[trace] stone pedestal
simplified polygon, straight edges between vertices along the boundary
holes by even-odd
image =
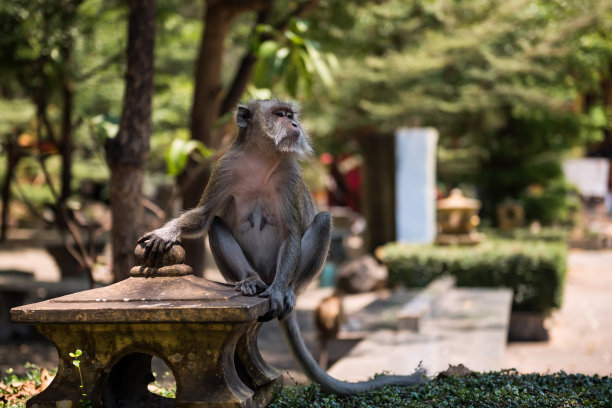
[[[436,215],[435,208],[436,152],[438,136],[437,130],[430,128],[401,128],[395,132],[395,153],[396,157],[395,194],[396,240],[411,243],[431,243],[435,237],[435,219]]]
[[[271,401],[273,388],[282,384],[282,374],[264,362],[257,348],[258,318],[268,311],[268,300],[256,297],[244,297],[230,285],[213,282],[191,275],[189,267],[181,264],[167,265],[173,261],[182,261],[182,249],[175,247],[179,256],[161,260],[159,265],[134,267],[130,278],[110,286],[11,309],[12,322],[32,324],[55,344],[59,354],[60,362],[57,375],[49,387],[26,403],[28,407],[37,407],[78,406],[84,392],[94,407],[241,407],[264,406]],[[162,358],[172,372],[177,382],[176,399],[163,398],[149,392],[146,385],[154,380],[151,371],[151,356]],[[84,388],[80,388],[81,378],[68,353],[81,349],[80,366]]]

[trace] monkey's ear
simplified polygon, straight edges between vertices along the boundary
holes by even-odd
[[[251,122],[251,113],[249,109],[243,106],[239,106],[237,110],[236,120],[237,124],[239,127],[244,128],[248,126]]]

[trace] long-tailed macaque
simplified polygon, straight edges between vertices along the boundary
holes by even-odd
[[[321,369],[304,344],[293,308],[295,304],[295,298],[322,269],[329,249],[332,221],[329,212],[316,212],[316,208],[303,179],[299,159],[312,153],[308,137],[300,124],[294,104],[272,100],[257,100],[238,107],[236,117],[239,133],[227,152],[219,159],[198,206],[139,239],[145,246],[145,258],[159,256],[181,237],[197,236],[208,232],[211,250],[221,273],[228,282],[232,282],[243,295],[270,298],[269,310],[262,320],[279,319],[284,336],[292,352],[304,371],[312,381],[319,383],[324,391],[342,395],[358,393],[389,384],[412,384],[423,382],[423,372],[417,372],[410,376],[382,376],[362,383],[347,383],[331,377]]]
[[[329,356],[329,341],[337,338],[339,332],[346,317],[344,312],[343,303],[343,294],[337,290],[333,294],[323,299],[319,304],[315,310],[315,325],[317,329],[320,348],[319,361],[319,366],[323,369],[328,368]]]

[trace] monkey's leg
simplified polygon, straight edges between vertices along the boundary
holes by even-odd
[[[252,296],[262,292],[268,287],[261,279],[250,263],[229,229],[219,217],[215,217],[209,230],[209,240],[212,254],[219,269],[224,278],[229,282],[236,283],[236,290],[241,291],[243,295]]]
[[[290,280],[287,288],[285,288],[281,294],[273,291],[279,291],[272,285],[260,296],[267,297],[274,295],[279,295],[282,299],[282,309],[279,303],[280,312],[276,309],[272,309],[258,320],[263,321],[267,321],[277,316],[279,320],[283,320],[293,309],[295,305],[296,293],[300,293],[321,270],[324,264],[329,248],[331,237],[331,215],[327,212],[322,212],[317,214],[310,225],[303,234],[300,243],[300,260],[293,275]],[[279,256],[278,265],[281,258],[284,254],[282,248],[279,252]]]
[[[332,219],[329,212],[320,212],[315,217],[313,221],[302,237],[301,242],[301,253],[300,262],[290,285],[298,295],[312,281],[322,269],[328,254],[331,238]]]

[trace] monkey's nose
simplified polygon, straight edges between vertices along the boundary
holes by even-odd
[[[291,123],[293,127],[297,128],[298,126],[296,122],[292,121]]]

